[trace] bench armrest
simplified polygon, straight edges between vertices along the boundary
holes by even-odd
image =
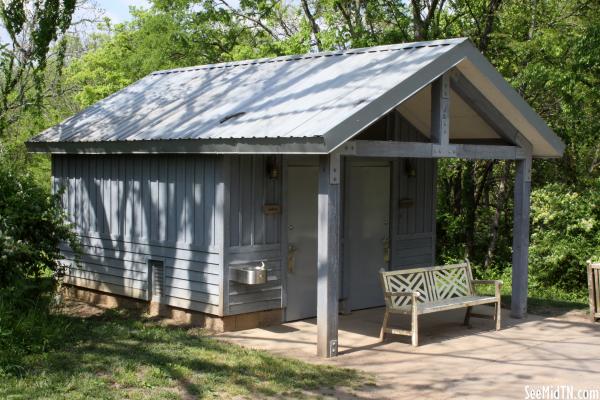
[[[423,295],[418,291],[414,291],[410,292],[384,292],[384,296],[386,300],[386,308],[396,308],[391,300],[390,300],[391,304],[387,300],[393,297],[410,297],[411,299],[410,307],[414,316],[417,312],[417,307],[418,303],[416,299]]]
[[[475,286],[476,285],[495,285],[495,296],[499,298],[500,298],[500,289],[504,283],[500,280],[472,280],[472,284]]]
[[[471,282],[475,285],[480,284],[499,284],[500,286],[504,283],[500,280],[474,280]]]

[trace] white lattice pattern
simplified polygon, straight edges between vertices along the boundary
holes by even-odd
[[[471,295],[471,290],[466,268],[456,268],[454,269],[433,271],[438,299],[442,300],[457,297],[467,296]]]
[[[415,274],[391,275],[387,277],[387,290],[390,292],[410,292],[419,291],[423,296],[418,299],[422,302],[428,301],[432,301],[430,288],[431,286],[431,277],[423,273],[417,273]],[[409,297],[392,297],[392,301],[396,306],[400,306],[410,304],[411,298]]]
[[[425,303],[458,297],[469,296],[473,294],[471,289],[469,268],[467,264],[457,264],[449,268],[439,269],[433,268],[402,271],[402,270],[386,273],[383,280],[386,292],[390,292],[411,293],[417,291],[422,295],[418,298],[418,302]],[[411,305],[411,297],[403,296],[391,296],[390,301],[395,307]]]

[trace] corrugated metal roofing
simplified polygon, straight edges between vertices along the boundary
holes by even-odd
[[[419,44],[395,45],[353,50],[219,64],[155,72],[43,133],[35,139],[41,141],[105,141],[161,139],[213,139],[236,138],[310,137],[321,136],[351,113],[379,96],[396,83],[401,81],[464,39]],[[242,114],[222,122],[227,116]]]
[[[361,49],[217,64],[155,72],[42,133],[30,141],[30,148],[42,143],[108,143],[113,145],[123,142],[208,139],[212,142],[260,139],[271,139],[289,142],[294,139],[322,142],[327,152],[339,145],[399,103],[460,61],[465,56],[453,49],[466,45],[473,48],[468,39],[454,39],[384,46]],[[388,101],[381,100],[393,89],[402,86],[403,93]]]

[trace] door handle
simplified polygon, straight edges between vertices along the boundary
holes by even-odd
[[[382,242],[383,242],[383,259],[386,264],[388,264],[390,261],[390,245],[389,240],[388,238],[384,238]]]
[[[287,263],[287,267],[288,273],[294,273],[295,261],[295,257],[297,249],[295,245],[293,244],[289,244],[288,247]]]

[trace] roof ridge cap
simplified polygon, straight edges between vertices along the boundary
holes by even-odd
[[[152,76],[201,70],[205,70],[227,68],[231,68],[241,66],[255,65],[272,63],[312,59],[325,57],[360,54],[368,52],[376,52],[402,50],[406,50],[415,48],[457,45],[470,39],[464,37],[459,38],[443,39],[428,41],[410,42],[359,48],[355,48],[340,50],[327,51],[316,53],[311,53],[281,56],[269,58],[260,58],[209,64],[155,71],[148,75]]]

